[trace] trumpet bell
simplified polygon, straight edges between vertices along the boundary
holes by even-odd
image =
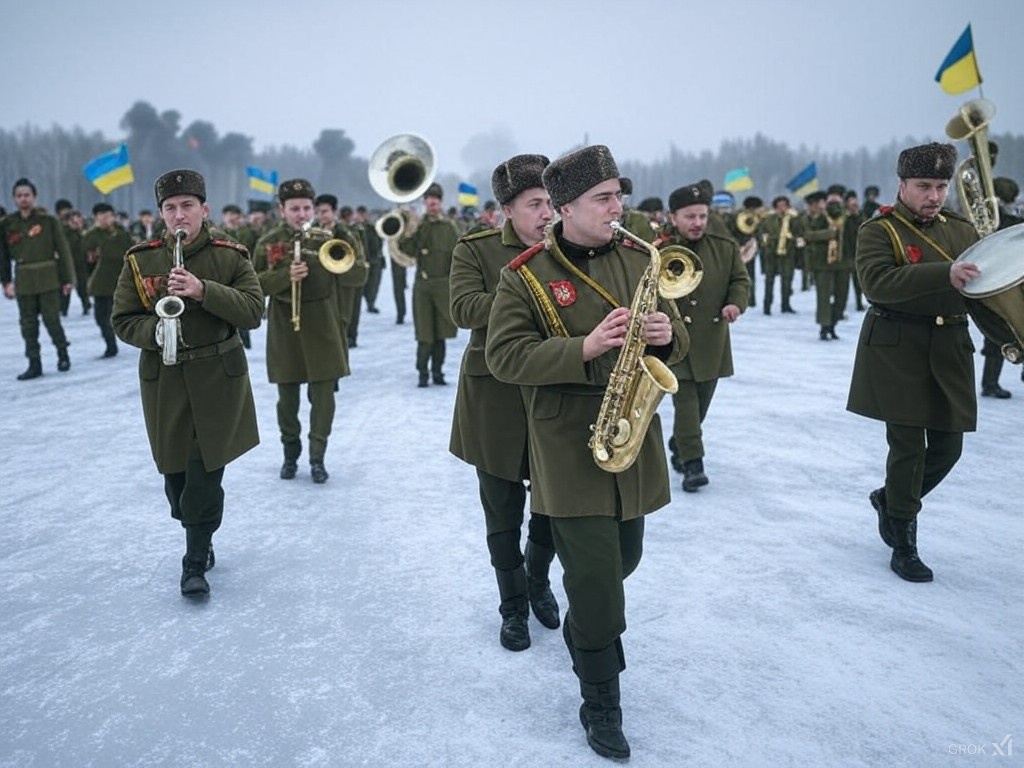
[[[318,253],[318,260],[325,270],[334,274],[343,274],[352,269],[356,260],[356,254],[354,249],[349,243],[342,239],[336,238],[327,241],[320,246]]]
[[[664,299],[677,299],[690,294],[699,286],[703,277],[703,265],[698,255],[692,250],[679,245],[672,245],[661,249],[659,253],[661,258],[661,272],[658,277],[659,293]]]
[[[989,124],[995,115],[996,108],[993,102],[984,98],[977,98],[966,102],[962,105],[952,119],[948,122],[945,130],[948,137],[955,140],[964,140]]]
[[[420,197],[431,184],[436,173],[436,157],[433,147],[427,139],[412,133],[395,135],[385,140],[371,155],[368,166],[369,182],[376,193],[391,202],[400,203],[410,202]]]

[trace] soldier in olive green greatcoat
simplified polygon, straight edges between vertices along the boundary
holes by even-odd
[[[492,228],[462,237],[454,249],[451,272],[451,313],[456,324],[472,332],[462,360],[450,442],[451,453],[476,467],[481,501],[484,508],[488,549],[497,580],[502,623],[498,641],[507,649],[517,651],[530,647],[528,616],[530,605],[541,624],[552,629],[559,627],[558,607],[550,588],[548,573],[555,551],[548,517],[531,512],[525,558],[520,548],[520,531],[523,521],[526,496],[525,481],[529,476],[525,411],[518,387],[496,380],[485,363],[485,349],[490,311],[502,268],[514,257],[543,239],[544,230],[554,217],[549,196],[542,184],[542,173],[549,161],[542,155],[517,155],[499,165],[492,174],[492,188],[506,218],[502,228]]]
[[[816,191],[804,197],[807,208],[802,224],[806,244],[804,250],[804,271],[812,275],[816,294],[816,321],[819,326],[819,339],[823,341],[839,340],[834,327],[838,319],[834,302],[835,280],[841,258],[843,243],[841,238],[842,228],[842,209],[841,202],[832,201],[826,210],[826,192]]]
[[[383,252],[383,245],[382,240],[375,228],[373,222],[369,220],[366,206],[361,205],[356,208],[353,223],[351,228],[361,242],[368,264],[367,281],[363,288],[362,295],[366,299],[367,311],[372,314],[378,314],[379,310],[376,305],[383,271],[386,267]]]
[[[82,240],[85,230],[85,220],[83,215],[79,210],[71,209],[65,213],[64,230],[72,255],[76,277],[75,290],[81,302],[83,315],[89,314],[92,304],[88,294],[88,280],[90,273],[90,266],[87,262],[82,244]],[[69,299],[65,297],[65,303]]]
[[[563,568],[563,583],[570,606],[563,619],[563,632],[584,699],[580,714],[590,747],[606,757],[628,757],[619,701],[619,675],[625,664],[621,636],[625,628],[624,579],[638,566],[641,556],[645,515],[669,503],[668,475],[659,417],[654,413],[633,464],[619,473],[606,471],[597,464],[588,443],[629,326],[630,305],[639,282],[652,261],[647,249],[615,236],[611,226],[622,214],[618,169],[607,146],[590,146],[553,161],[543,173],[544,184],[561,219],[544,241],[522,253],[502,272],[489,319],[485,352],[486,365],[497,379],[522,387],[527,415],[532,511],[550,516],[555,548]],[[681,320],[670,321],[671,306],[660,301],[658,310],[645,315],[632,342],[669,364],[679,361],[688,348],[688,335]]]
[[[320,246],[332,237],[332,232],[315,227],[313,202],[316,196],[312,185],[304,179],[295,179],[280,184],[278,194],[282,222],[259,238],[253,263],[265,292],[269,297],[266,361],[269,379],[278,389],[277,416],[285,458],[280,473],[281,479],[294,479],[302,449],[299,415],[301,385],[307,382],[307,395],[310,402],[309,456],[311,476],[315,484],[325,483],[329,476],[323,463],[335,413],[335,391],[337,380],[350,374],[339,314],[335,275],[324,268],[318,257]],[[294,259],[296,243],[300,249],[300,259]],[[293,290],[298,299],[297,307],[292,304]]]
[[[124,261],[124,255],[134,243],[132,236],[117,223],[114,208],[107,203],[100,202],[93,206],[94,226],[89,229],[82,238],[82,246],[88,262],[94,265],[88,280],[88,290],[93,299],[95,309],[94,316],[106,346],[102,358],[110,358],[118,354],[115,334],[111,322],[114,296]]]
[[[61,224],[56,218],[35,207],[37,192],[35,185],[29,179],[21,178],[14,183],[12,193],[17,210],[0,221],[0,279],[6,299],[17,298],[21,331],[29,364],[27,370],[17,376],[19,380],[33,379],[42,375],[39,339],[39,319],[40,315],[57,352],[59,372],[69,371],[70,363],[67,348],[69,344],[60,321],[61,295],[69,295],[75,280],[72,256]]]
[[[458,227],[445,214],[442,203],[444,189],[438,184],[432,183],[423,195],[425,211],[414,231],[405,234],[398,242],[401,251],[417,260],[412,295],[412,307],[417,345],[416,366],[419,376],[418,387],[427,387],[430,380],[436,385],[444,385],[443,365],[446,351],[446,339],[456,337],[457,329],[451,317],[449,280],[452,252],[460,234]]]
[[[860,226],[866,219],[860,208],[858,197],[855,190],[850,189],[845,192],[843,199],[845,214],[842,235],[844,241],[842,251],[842,269],[845,274],[842,280],[843,292],[839,298],[839,302],[844,314],[848,303],[848,289],[852,284],[855,300],[855,307],[857,311],[864,311],[863,296],[855,269],[856,253],[856,241]]]
[[[778,196],[772,202],[772,211],[762,220],[760,228],[761,244],[761,260],[764,283],[763,312],[770,315],[774,297],[774,286],[776,277],[780,277],[781,313],[795,313],[791,304],[797,252],[797,243],[802,233],[802,228],[795,211],[790,206],[790,199],[785,196]]]
[[[210,593],[205,572],[214,565],[212,537],[221,524],[224,510],[223,474],[226,464],[259,444],[256,415],[245,355],[236,328],[257,328],[262,318],[263,296],[245,247],[210,237],[204,178],[195,171],[179,170],[162,175],[155,183],[156,199],[167,234],[162,238],[132,246],[126,253],[113,301],[112,325],[122,341],[140,348],[139,373],[143,412],[153,457],[164,483],[171,514],[186,530],[186,552],[182,562],[181,592],[192,597]],[[158,302],[169,295],[180,298],[185,308],[178,318],[177,355],[167,360],[161,346],[171,331],[155,312]],[[175,236],[182,229],[182,266],[174,266]]]
[[[905,149],[898,157],[899,192],[896,206],[885,206],[859,230],[856,264],[864,294],[871,305],[865,317],[858,342],[847,407],[852,412],[885,422],[888,448],[884,486],[868,495],[878,515],[879,535],[892,550],[890,568],[906,581],[932,581],[933,574],[917,553],[917,519],[922,499],[951,471],[961,455],[964,431],[975,431],[977,406],[974,385],[973,346],[968,329],[965,300],[959,290],[980,273],[975,264],[953,260],[979,238],[970,222],[942,207],[957,163],[954,145],[934,143]]]
[[[673,395],[674,413],[673,436],[670,444],[672,467],[685,475],[681,484],[684,491],[694,492],[708,483],[703,463],[702,425],[710,406],[719,379],[733,375],[729,326],[746,310],[750,294],[748,273],[740,255],[740,249],[734,239],[717,235],[708,230],[709,197],[707,188],[698,183],[677,188],[669,197],[669,224],[655,243],[659,246],[680,245],[695,252],[703,265],[703,276],[695,291],[674,301],[690,335],[689,354],[672,368],[678,380],[678,391]]]
[[[336,296],[342,332],[345,342],[345,352],[347,361],[349,348],[357,346],[357,334],[362,288],[367,278],[369,268],[361,242],[352,228],[338,218],[338,198],[332,194],[320,194],[314,201],[315,214],[320,227],[332,232],[335,239],[341,239],[351,247],[355,255],[355,260],[351,269],[334,275],[336,282]]]

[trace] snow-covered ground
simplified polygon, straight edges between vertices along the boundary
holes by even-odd
[[[227,506],[208,603],[186,601],[177,591],[184,534],[170,518],[144,433],[133,349],[107,361],[93,317],[82,317],[77,298],[65,325],[73,344],[71,372],[56,373],[54,351],[43,331],[45,377],[17,383],[24,362],[15,302],[0,299],[0,766],[607,766],[587,746],[577,719],[578,691],[560,635],[531,620],[532,649],[514,654],[499,647],[496,586],[488,561],[474,472],[446,452],[455,387],[416,389],[412,325],[395,325],[389,274],[385,273],[378,316],[364,313],[351,376],[341,382],[325,487],[312,485],[304,462],[295,482],[277,479],[281,456],[275,421],[275,392],[265,379],[263,328],[256,332],[250,360],[263,443],[226,470]],[[1019,765],[1024,751],[1024,636],[1019,475],[1024,396],[1019,367],[1006,367],[1002,380],[1013,400],[980,399],[979,432],[968,437],[961,463],[925,503],[918,537],[923,558],[937,573],[934,584],[907,584],[891,573],[866,494],[883,480],[884,426],[844,411],[860,313],[838,327],[840,342],[819,342],[809,292],[795,295],[796,316],[749,311],[733,329],[737,376],[721,383],[706,424],[708,487],[693,495],[674,488],[672,504],[648,518],[644,560],[627,585],[627,669],[622,678],[625,729],[637,766],[894,766]],[[454,385],[466,332],[449,344],[448,379]]]

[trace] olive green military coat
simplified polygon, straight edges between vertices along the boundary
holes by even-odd
[[[694,292],[675,300],[679,313],[687,327],[690,338],[689,354],[672,368],[679,379],[701,382],[732,376],[734,371],[731,349],[730,325],[721,315],[722,308],[729,304],[737,305],[742,313],[748,307],[750,279],[740,255],[740,248],[733,239],[706,232],[696,243],[682,239],[670,229],[668,244],[679,244],[696,252],[703,266],[703,278]]]
[[[62,285],[75,283],[75,273],[71,251],[61,224],[56,218],[39,209],[34,209],[28,217],[22,217],[19,212],[12,213],[0,222],[0,232],[5,246],[4,265],[2,271],[4,283],[11,280],[10,263],[14,265],[13,277],[17,294],[23,296],[36,295],[59,289]]]
[[[622,218],[622,224],[626,229],[649,243],[654,241],[658,234],[655,230],[648,215],[645,212],[632,209],[623,212]]]
[[[451,317],[449,277],[453,250],[461,234],[453,222],[443,215],[436,217],[424,216],[411,236],[400,239],[399,249],[416,259],[416,270],[412,294],[412,307],[416,340],[423,343],[431,343],[456,336],[457,328]]]
[[[978,239],[972,224],[955,213],[943,210],[940,218],[917,232],[894,216],[894,208],[883,207],[878,215],[861,225],[857,243],[857,270],[864,296],[876,307],[914,317],[915,321],[879,316],[869,311],[865,316],[858,343],[847,406],[854,413],[894,424],[960,432],[976,429],[976,402],[973,357],[974,348],[966,324],[936,324],[935,317],[963,316],[966,311],[964,297],[949,283],[950,261],[922,236],[922,232],[953,259]],[[912,214],[900,203],[895,210],[912,221]],[[890,223],[898,238],[895,245],[883,222]]]
[[[257,445],[259,438],[246,357],[236,330],[258,328],[262,317],[263,295],[246,251],[240,246],[211,239],[206,230],[182,251],[185,268],[204,282],[205,296],[201,303],[188,299],[181,320],[180,364],[163,365],[161,348],[154,341],[158,320],[152,305],[166,294],[166,279],[173,262],[173,243],[169,238],[140,244],[129,250],[139,268],[138,280],[126,259],[114,295],[112,324],[119,339],[140,349],[139,372],[143,411],[153,458],[160,473],[167,474],[185,471],[193,439],[197,439],[206,470],[218,469]]]
[[[273,383],[298,383],[338,379],[349,375],[345,343],[339,316],[335,275],[327,271],[319,262],[318,252],[326,237],[316,234],[302,238],[301,258],[309,265],[309,274],[301,283],[300,331],[295,331],[292,324],[291,285],[289,269],[293,259],[296,231],[283,222],[270,230],[259,240],[254,257],[254,266],[263,290],[269,297],[266,361],[269,381]]]
[[[773,276],[794,265],[797,252],[796,243],[797,238],[803,236],[803,226],[799,216],[795,212],[789,215],[789,227],[788,236],[782,246],[783,254],[779,254],[779,241],[782,235],[783,227],[783,217],[775,212],[771,212],[762,220],[759,228],[761,244],[760,248],[762,269],[765,275]]]
[[[519,387],[499,381],[491,373],[484,358],[489,318],[502,267],[526,249],[507,220],[501,229],[490,229],[462,237],[454,249],[450,276],[451,312],[454,323],[472,332],[462,358],[449,449],[453,455],[489,474],[512,481],[525,479],[528,475],[526,415]]]
[[[497,379],[523,387],[527,415],[532,511],[555,517],[607,516],[631,519],[651,512],[669,503],[669,483],[660,418],[655,414],[634,465],[620,473],[605,472],[595,464],[589,445],[590,427],[597,419],[608,379],[620,352],[615,349],[585,364],[582,355],[584,337],[614,308],[570,269],[556,242],[533,256],[528,265],[566,328],[569,337],[549,334],[543,313],[519,272],[503,269],[490,314],[485,351],[487,365]],[[621,244],[587,262],[590,275],[623,306],[628,306],[650,260],[648,252]],[[689,337],[682,321],[675,319],[672,346],[664,349],[667,364],[678,362],[689,349]],[[674,318],[674,309],[661,302],[660,309]]]
[[[842,269],[843,250],[842,221],[838,225],[838,229],[834,231],[827,214],[823,213],[805,218],[803,236],[806,242],[804,254],[805,262],[805,268],[812,271],[832,271]],[[828,254],[829,242],[834,239],[837,243],[838,253],[838,259],[832,263],[828,263]]]
[[[82,246],[87,259],[95,264],[87,284],[89,294],[93,296],[106,297],[114,295],[124,263],[124,255],[134,243],[129,233],[116,224],[109,229],[93,227],[86,231],[82,238]]]

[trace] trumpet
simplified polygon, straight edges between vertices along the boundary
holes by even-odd
[[[185,309],[184,299],[177,296],[167,295],[160,299],[156,304],[154,309],[159,319],[156,330],[156,344],[162,348],[162,361],[164,365],[172,366],[178,364],[177,356],[178,344],[182,340],[180,318]],[[174,231],[175,243],[173,253],[173,268],[183,268],[183,241],[187,234],[186,229],[180,228]]]
[[[294,240],[293,263],[302,263],[302,240],[307,237],[329,237],[320,247],[317,254],[319,263],[327,271],[333,274],[343,274],[352,269],[355,264],[357,256],[352,245],[340,238],[333,238],[330,230],[314,226],[312,221],[307,221],[297,233]],[[291,285],[291,321],[293,329],[296,333],[301,330],[301,280],[292,280]]]

